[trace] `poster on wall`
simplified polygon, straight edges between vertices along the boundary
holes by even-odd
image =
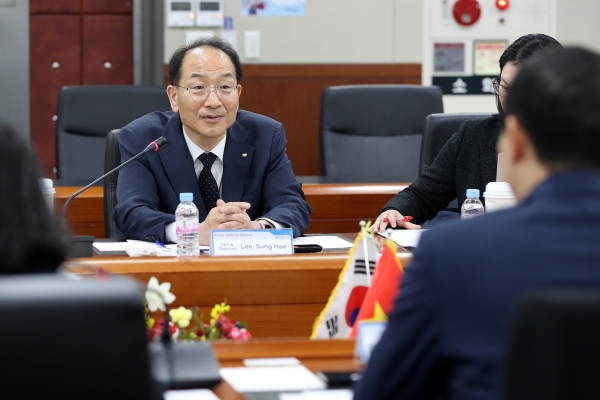
[[[496,75],[500,75],[499,59],[507,47],[508,42],[504,40],[487,41],[475,40],[473,47],[473,57],[474,75],[479,76]]]
[[[305,0],[241,0],[241,15],[244,16],[252,15],[259,16],[304,16]]]
[[[434,43],[434,55],[433,59],[434,73],[444,72],[465,73],[465,43],[463,42],[450,43],[444,42]]]

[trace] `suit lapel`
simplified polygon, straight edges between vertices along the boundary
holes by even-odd
[[[164,130],[164,135],[167,140],[167,145],[163,146],[158,153],[165,171],[172,187],[177,195],[183,192],[192,192],[194,197],[194,202],[198,208],[201,220],[203,220],[202,216],[206,217],[207,213],[200,192],[195,172],[193,161],[183,135],[182,125],[180,119],[179,114],[175,113],[169,120]]]
[[[248,134],[246,130],[236,121],[228,130],[224,153],[223,166],[222,189],[222,197],[225,202],[240,201],[242,197],[244,185],[252,162],[254,151],[254,147],[243,143]]]

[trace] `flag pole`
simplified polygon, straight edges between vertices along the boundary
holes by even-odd
[[[366,223],[364,220],[359,223],[361,228],[364,256],[365,265],[366,269],[367,282],[368,286],[370,286],[371,280],[370,265],[369,260],[367,243],[366,239],[368,234],[366,230]]]

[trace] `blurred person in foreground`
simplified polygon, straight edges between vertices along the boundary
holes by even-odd
[[[512,311],[521,296],[531,290],[561,288],[600,288],[600,55],[577,47],[554,51],[525,64],[514,80],[506,100],[505,129],[499,139],[499,150],[506,155],[508,181],[520,203],[516,208],[499,211],[466,221],[446,224],[423,234],[411,264],[406,268],[400,292],[386,330],[374,350],[363,378],[355,388],[355,399],[501,399],[500,364]]]
[[[394,196],[384,207],[372,226],[371,230],[382,232],[389,226],[393,228],[420,229],[420,224],[430,220],[430,227],[444,221],[460,217],[459,213],[443,211],[453,199],[457,199],[459,208],[466,198],[466,189],[479,189],[483,194],[487,183],[496,181],[497,169],[497,143],[505,118],[505,100],[514,79],[522,64],[537,54],[547,49],[563,47],[553,38],[543,34],[528,34],[512,42],[499,59],[500,74],[493,83],[498,114],[482,120],[465,121],[439,152],[431,166],[425,169],[420,177],[408,187]],[[403,215],[413,217],[412,222],[402,222]],[[486,199],[480,198],[484,204]]]
[[[28,145],[14,132],[9,127],[0,125],[0,187],[2,191],[0,198],[0,274],[55,272],[65,259],[66,253],[64,243],[41,191],[38,180],[42,178],[37,161],[31,152]]]

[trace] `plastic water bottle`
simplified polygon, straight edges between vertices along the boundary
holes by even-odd
[[[469,189],[465,192],[467,197],[462,205],[461,210],[461,219],[468,219],[480,215],[484,213],[484,207],[482,203],[479,199],[480,193],[479,189]]]
[[[177,253],[178,257],[195,256],[199,256],[199,244],[198,240],[199,234],[199,215],[198,210],[193,201],[193,193],[180,193],[180,203],[175,211],[176,223],[176,233],[178,238]]]

